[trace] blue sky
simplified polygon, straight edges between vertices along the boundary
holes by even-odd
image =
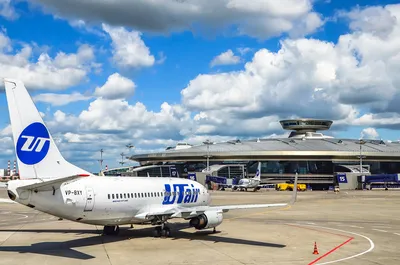
[[[100,0],[94,7],[90,1],[67,0],[58,2],[46,0],[26,1],[0,0],[0,77],[22,78],[54,136],[61,141],[60,148],[67,158],[90,170],[96,170],[100,147],[104,148],[106,163],[109,167],[118,166],[119,153],[128,152],[124,147],[128,142],[137,146],[132,152],[140,153],[160,150],[179,141],[185,141],[196,144],[207,138],[220,141],[236,138],[268,137],[285,133],[278,124],[279,119],[298,117],[325,118],[335,120],[332,130],[326,133],[337,137],[399,139],[400,111],[395,100],[398,95],[400,80],[397,76],[400,33],[400,6],[394,1],[333,1],[319,0],[255,1],[252,5],[243,0],[195,1],[189,2],[161,1],[154,6],[145,1],[133,1],[125,3]],[[5,152],[0,155],[0,168],[6,166],[7,160],[14,160],[5,94],[0,92],[0,141]]]

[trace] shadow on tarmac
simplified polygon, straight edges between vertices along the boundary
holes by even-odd
[[[33,233],[74,233],[78,235],[87,234],[92,234],[94,236],[59,242],[47,242],[35,243],[29,246],[0,246],[0,252],[7,252],[30,253],[55,256],[82,260],[86,260],[96,258],[96,257],[72,249],[81,247],[98,245],[116,242],[136,238],[143,238],[152,237],[154,228],[148,228],[132,229],[120,227],[119,235],[115,236],[104,236],[101,231],[94,229],[80,229],[76,230],[58,229],[0,229],[0,232]],[[223,243],[249,245],[254,246],[276,248],[283,248],[287,245],[248,240],[235,238],[216,236],[221,232],[214,233],[211,231],[198,231],[194,233],[180,231],[189,227],[186,225],[170,224],[171,234],[167,239],[176,240],[183,239],[209,241],[216,243]]]

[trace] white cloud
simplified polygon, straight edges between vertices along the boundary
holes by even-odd
[[[37,0],[44,5],[45,10],[54,14],[75,20],[79,19],[93,23],[104,22],[111,25],[122,25],[135,28],[142,31],[163,32],[179,31],[191,29],[195,31],[197,25],[201,25],[201,29],[211,30],[228,28],[232,25],[237,26],[236,33],[248,35],[259,38],[266,38],[280,35],[285,32],[292,34],[299,35],[312,33],[323,23],[321,18],[313,11],[312,0],[287,0],[283,1],[269,0],[252,0],[250,5],[247,0],[207,0],[173,1],[158,0],[152,1],[135,0],[129,1],[115,1],[106,0],[95,1],[67,0],[63,1]]]
[[[242,56],[246,54],[251,51],[252,51],[252,49],[248,47],[240,47],[238,48],[237,49],[237,50]]]
[[[11,0],[0,0],[0,16],[1,16],[9,20],[13,20],[19,17],[11,2]]]
[[[221,130],[225,126],[229,126],[229,133],[233,132],[242,135],[247,133],[247,128],[255,128],[260,133],[279,129],[279,125],[271,126],[277,119],[291,117],[309,117],[334,119],[334,128],[340,128],[345,125],[360,124],[364,126],[373,126],[381,123],[377,118],[361,123],[365,118],[357,119],[361,109],[371,111],[379,109],[388,125],[385,127],[399,128],[400,123],[393,124],[394,115],[386,112],[400,112],[400,108],[397,103],[400,98],[400,79],[398,73],[400,69],[400,5],[384,7],[386,11],[380,15],[387,16],[387,12],[396,17],[396,23],[387,34],[385,38],[370,32],[370,28],[359,26],[359,30],[340,36],[337,43],[305,38],[281,40],[281,49],[277,52],[261,49],[255,53],[253,59],[246,63],[243,70],[213,74],[201,74],[189,82],[188,86],[181,91],[184,107],[200,113],[194,119],[201,123],[198,129],[205,133],[228,133]],[[262,118],[266,121],[256,120]],[[258,127],[252,126],[258,123]]]
[[[215,74],[199,74],[181,91],[182,105],[163,103],[158,111],[151,111],[142,102],[130,103],[123,98],[134,93],[134,82],[127,86],[115,86],[111,79],[123,78],[118,74],[111,75],[106,83],[94,93],[102,98],[95,99],[80,114],[74,115],[59,111],[47,117],[49,126],[60,140],[60,145],[68,157],[93,165],[99,157],[100,147],[107,150],[107,157],[116,163],[120,152],[128,152],[125,146],[128,142],[136,145],[134,152],[144,152],[160,150],[179,141],[196,144],[208,139],[218,142],[238,138],[287,136],[287,132],[283,131],[278,121],[284,118],[304,117],[333,119],[336,130],[351,125],[364,127],[362,136],[378,138],[377,128],[400,129],[400,108],[397,103],[400,98],[400,78],[398,74],[400,67],[400,7],[388,6],[376,12],[360,10],[346,15],[353,31],[339,37],[336,43],[298,37],[293,31],[297,26],[303,31],[312,30],[320,21],[309,12],[306,4],[299,9],[280,9],[280,2],[274,2],[266,9],[262,6],[252,9],[243,2],[231,0],[232,8],[236,12],[258,13],[267,12],[278,22],[282,22],[276,30],[280,32],[283,27],[296,39],[289,38],[282,40],[280,49],[276,52],[265,49],[258,50],[242,70]],[[57,67],[72,67],[83,62],[76,57],[90,58],[89,53],[77,51],[77,56],[57,55],[51,62]],[[24,65],[26,56],[14,57],[14,65]],[[202,2],[183,3],[182,9],[191,3],[193,8],[203,6]],[[0,45],[4,48],[10,45],[7,39],[0,39]],[[272,32],[262,28],[254,33],[270,34]],[[382,21],[382,25],[370,24],[370,16],[375,21]],[[222,1],[213,1],[208,4],[221,6]],[[248,25],[253,31],[261,24]],[[250,28],[244,29],[242,24],[238,27],[248,33]],[[390,17],[397,17],[393,26]],[[300,21],[304,22],[293,25],[291,21]],[[255,22],[262,18],[255,16]],[[257,6],[262,1],[256,1]]]
[[[12,41],[4,33],[0,32],[0,78],[13,78],[22,80],[29,89],[62,90],[78,84],[83,81],[93,68],[98,68],[98,64],[93,64],[94,56],[93,48],[85,44],[80,45],[76,53],[67,54],[61,51],[52,59],[48,53],[43,52],[38,56],[36,61],[33,62],[34,55],[33,51],[35,47],[25,43],[20,50],[13,52],[15,48],[11,46]]]
[[[113,59],[116,64],[121,67],[130,67],[134,68],[149,67],[155,64],[155,60],[154,56],[150,54],[150,51],[141,38],[141,33],[137,31],[128,31],[122,27],[112,27],[103,23],[103,30],[107,32],[110,36],[112,40],[113,52]]]
[[[92,98],[91,96],[86,96],[78,92],[73,92],[70,94],[64,94],[46,93],[40,94],[33,97],[34,102],[43,102],[48,103],[54,106],[61,106],[66,105],[70,103],[80,101],[84,101],[88,100]]]
[[[356,31],[360,31],[364,33],[370,33],[382,37],[384,37],[391,33],[396,25],[397,19],[395,15],[391,11],[392,7],[396,6],[387,6],[386,8],[381,6],[374,6],[372,7],[368,7],[364,9],[356,8],[350,12],[340,12],[338,16],[348,17],[351,21],[349,25],[350,29]]]
[[[12,136],[12,132],[11,125],[9,125],[7,126],[1,130],[0,131],[0,136]]]
[[[230,49],[225,52],[222,53],[214,58],[213,59],[210,64],[211,68],[212,67],[219,65],[226,65],[237,64],[240,62],[240,58],[239,56],[235,56],[232,50]]]
[[[94,94],[95,96],[102,97],[106,99],[115,99],[126,98],[132,96],[135,90],[136,86],[134,82],[127,78],[122,76],[117,73],[113,73],[115,74],[110,75],[107,80],[105,84],[101,87],[97,87]]]
[[[360,133],[361,138],[366,139],[377,139],[379,138],[379,134],[376,130],[376,129],[369,127],[371,128],[366,128],[362,130],[361,135]]]

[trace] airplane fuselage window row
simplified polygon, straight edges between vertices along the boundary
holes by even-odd
[[[178,195],[180,194],[179,190],[178,192],[152,192],[132,193],[126,193],[108,194],[108,199],[120,199],[139,198],[145,198],[156,197],[173,196]],[[184,191],[184,195],[190,195],[191,193],[190,191],[186,191],[185,193]],[[201,193],[198,191],[194,191],[194,195]]]

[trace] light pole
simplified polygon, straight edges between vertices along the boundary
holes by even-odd
[[[100,149],[100,154],[101,156],[99,161],[100,163],[100,171],[102,171],[102,166],[103,160],[102,155],[104,151],[102,150],[104,149]]]
[[[121,155],[121,162],[119,162],[121,165],[122,167],[124,163],[125,164],[125,162],[123,160],[123,159],[125,155],[124,153],[119,154]]]
[[[214,142],[210,142],[208,138],[205,142],[202,143],[206,145],[207,145],[207,171],[211,170],[210,169],[209,164],[209,157],[210,159],[209,150],[209,145],[212,145],[213,143]]]
[[[130,153],[132,148],[134,148],[136,147],[132,144],[130,143],[125,146],[128,148],[128,155],[130,158],[131,154]]]
[[[127,144],[126,146],[129,150],[129,152],[132,148],[136,147],[132,144]]]
[[[362,176],[362,157],[363,159],[362,152],[362,145],[366,143],[366,141],[365,141],[361,139],[360,139],[358,143],[359,143],[360,147],[360,156],[359,154],[360,160],[360,173]]]

